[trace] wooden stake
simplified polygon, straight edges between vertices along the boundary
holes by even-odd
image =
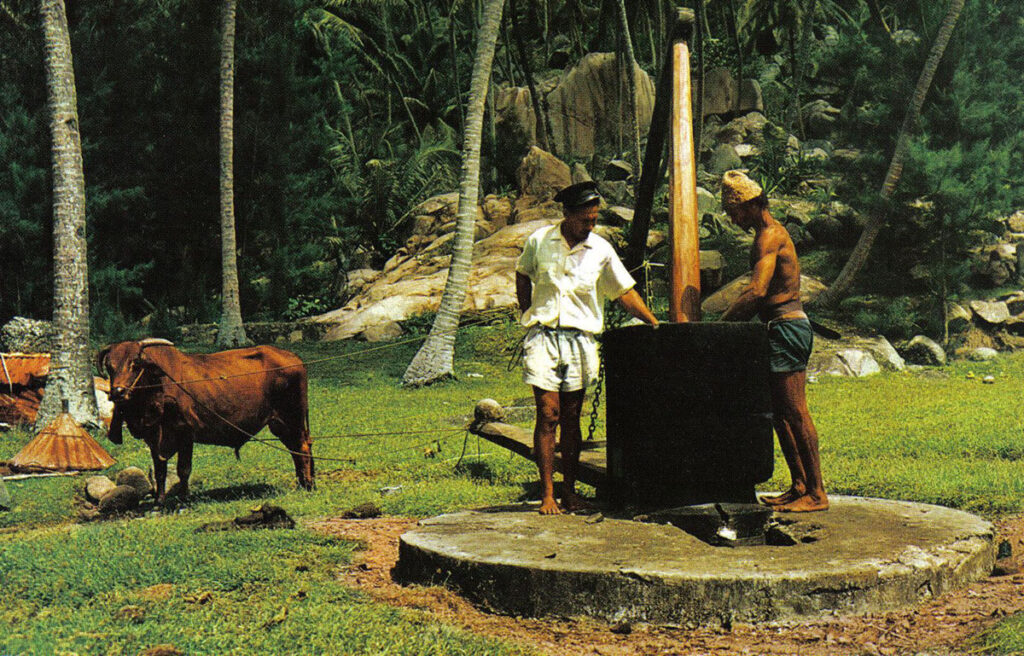
[[[700,286],[699,231],[696,186],[696,166],[694,150],[689,48],[685,38],[673,42],[672,59],[673,99],[670,124],[669,217],[669,238],[672,247],[669,283],[669,319],[675,322],[700,320]]]

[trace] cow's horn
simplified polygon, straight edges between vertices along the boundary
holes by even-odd
[[[150,346],[159,345],[163,345],[174,346],[173,342],[166,339],[160,338],[145,338],[139,341],[139,345],[144,348]]]
[[[97,367],[101,374],[105,374],[105,362],[107,357],[113,346],[114,345],[108,345],[104,347],[97,353],[96,360]]]

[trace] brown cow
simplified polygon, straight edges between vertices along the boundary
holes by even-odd
[[[108,435],[112,442],[120,444],[122,423],[126,424],[134,437],[144,440],[150,449],[154,465],[158,504],[165,501],[167,461],[177,453],[177,470],[183,493],[187,495],[194,443],[228,446],[237,450],[267,425],[292,454],[299,484],[306,489],[313,489],[314,478],[308,420],[306,368],[300,359],[290,352],[271,346],[260,346],[207,354],[185,355],[166,340],[150,338],[113,344],[102,349],[97,356],[98,367],[109,375],[114,414]]]

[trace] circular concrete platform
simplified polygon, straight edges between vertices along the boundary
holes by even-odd
[[[612,622],[627,621],[679,626],[727,625],[889,610],[917,603],[989,575],[995,561],[994,526],[975,515],[938,506],[868,498],[836,496],[829,512],[775,516],[782,521],[796,521],[794,534],[808,536],[793,546],[713,547],[674,527],[619,519],[566,515],[543,517],[530,505],[470,511],[429,518],[401,536],[396,576],[407,582],[438,583],[453,586],[473,601],[499,613],[520,616],[587,616]]]

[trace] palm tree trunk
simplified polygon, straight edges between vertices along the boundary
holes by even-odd
[[[617,6],[622,40],[622,52],[626,57],[619,57],[620,64],[626,69],[627,74],[629,122],[634,183],[640,179],[642,160],[637,109],[636,61],[631,38],[628,19],[624,0],[618,0]]]
[[[912,130],[917,122],[927,93],[959,16],[966,0],[950,0],[947,12],[915,87],[910,106],[900,129],[892,158],[879,195],[885,202],[890,199],[900,178],[910,143]],[[816,299],[815,303],[822,306],[835,305],[846,292],[866,261],[873,245],[885,222],[885,217],[880,209],[872,212],[860,237],[843,268],[831,286]]]
[[[705,46],[705,39],[710,37],[705,0],[696,0],[697,12],[696,16],[697,24],[695,32],[695,48],[697,59],[696,88],[694,94],[694,115],[696,123],[694,130],[694,150],[696,161],[700,161],[703,146],[702,140],[704,125],[704,105],[703,100],[704,96],[706,64]]]
[[[222,257],[222,312],[217,339],[218,347],[237,347],[250,343],[245,331],[240,310],[239,284],[236,251],[236,237],[233,182],[233,112],[234,90],[234,58],[236,7],[236,0],[224,0],[222,30],[220,76],[220,211]]]
[[[470,85],[455,242],[449,273],[439,310],[429,336],[404,373],[403,384],[416,386],[428,384],[452,376],[454,371],[454,347],[461,309],[465,300],[471,266],[479,190],[480,148],[485,102],[502,15],[504,0],[485,0]]]
[[[551,152],[548,136],[550,132],[546,125],[546,115],[541,111],[540,98],[534,79],[527,52],[525,41],[517,19],[517,0],[509,0],[510,14],[509,21],[520,63],[520,67],[523,72],[530,94],[532,106],[535,118],[535,135],[537,144],[545,151]]]
[[[79,424],[96,428],[99,424],[91,368],[85,199],[85,187],[74,72],[65,4],[63,0],[42,0],[40,6],[45,42],[45,61],[52,144],[54,266],[53,320],[56,333],[56,344],[51,360],[51,367],[36,424],[40,430],[60,413],[66,401],[69,411]]]

